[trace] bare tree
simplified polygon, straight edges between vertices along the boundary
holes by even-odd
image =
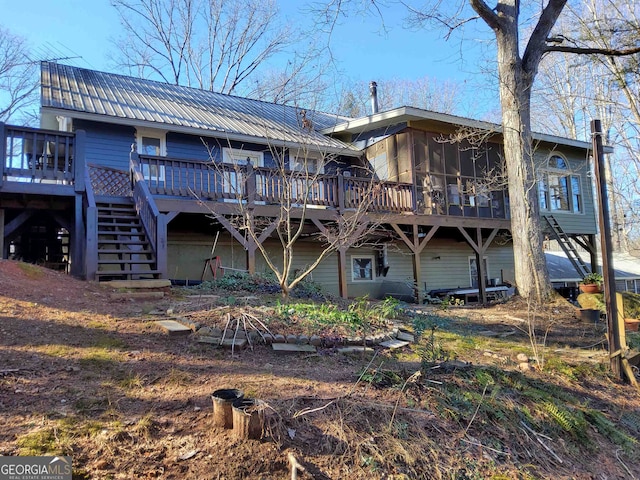
[[[287,149],[271,147],[270,151],[276,165],[268,168],[253,165],[250,160],[251,152],[246,152],[249,159],[224,163],[212,156],[211,168],[219,179],[223,192],[232,202],[236,213],[231,215],[221,213],[208,207],[211,217],[223,225],[246,249],[259,252],[276,278],[285,297],[326,259],[336,252],[345,253],[348,248],[362,245],[380,225],[383,216],[378,214],[374,220],[371,212],[385,203],[385,195],[391,197],[393,186],[386,187],[384,183],[376,181],[369,168],[350,166],[353,175],[343,175],[337,167],[335,156],[305,146]],[[312,261],[301,267],[296,263],[303,238],[314,242]],[[277,239],[280,248],[268,248],[267,239]],[[260,208],[267,208],[272,207],[269,215],[259,212]],[[343,208],[326,208],[337,204]],[[238,158],[245,156],[239,151]],[[325,214],[317,215],[320,209]]]
[[[265,94],[264,83],[257,93],[253,88],[260,87],[260,78],[258,74],[268,61],[273,60],[276,55],[286,54],[290,64],[278,74],[287,77],[280,80],[280,88],[275,88],[267,100],[282,100],[284,86],[302,73],[310,73],[310,64],[316,53],[306,49],[301,53],[288,51],[304,34],[282,22],[275,0],[111,0],[112,5],[118,10],[125,33],[116,43],[120,54],[116,61],[131,73],[143,77],[155,77],[170,83],[190,86],[223,93]]]
[[[389,80],[375,79],[378,84],[378,104],[381,111],[403,106],[411,106],[444,113],[459,113],[460,101],[462,94],[462,87],[454,81],[439,81],[426,76],[415,80],[394,78]],[[369,87],[366,81],[360,81],[345,88],[338,103],[333,110],[338,113],[353,117],[363,116],[370,113]]]
[[[0,121],[6,121],[15,116],[16,112],[29,106],[37,100],[35,93],[38,86],[38,79],[36,74],[38,65],[28,57],[29,48],[25,39],[12,33],[6,29],[0,26]]]

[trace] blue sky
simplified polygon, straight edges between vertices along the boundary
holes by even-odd
[[[388,9],[384,13],[386,31],[383,31],[380,19],[373,16],[352,16],[342,20],[334,32],[332,50],[339,67],[351,81],[365,81],[376,80],[380,83],[392,78],[415,79],[427,76],[443,82],[450,80],[468,83],[478,79],[481,44],[468,41],[462,49],[459,39],[446,41],[442,38],[443,32],[436,29],[411,30],[403,27],[405,10],[397,7]],[[38,59],[56,57],[81,57],[73,60],[60,61],[97,70],[114,71],[109,55],[114,49],[111,40],[119,34],[120,26],[115,8],[110,5],[108,0],[27,0],[23,3],[5,0],[2,9],[4,18],[0,22],[14,33],[24,36],[35,49]],[[284,0],[279,2],[281,10],[293,23],[307,22],[309,18],[300,14],[300,3],[293,0]]]

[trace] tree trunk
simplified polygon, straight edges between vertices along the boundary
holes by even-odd
[[[499,87],[502,115],[505,158],[508,181],[516,283],[519,293],[523,298],[541,302],[549,298],[552,292],[542,244],[542,235],[535,178],[534,155],[530,122],[530,97],[534,74],[524,71],[518,48],[517,25],[513,23],[514,30],[507,29],[497,32]]]

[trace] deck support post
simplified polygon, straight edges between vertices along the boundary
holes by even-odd
[[[346,271],[347,273],[346,248],[340,248],[337,250],[338,256],[338,269],[339,291],[340,297],[346,299],[348,298],[347,278]]]
[[[7,160],[6,149],[6,127],[4,122],[0,122],[0,189],[3,185],[4,171]]]
[[[5,211],[3,208],[0,208],[0,259],[5,259],[9,256],[5,253],[4,231]]]
[[[409,239],[406,233],[402,230],[398,224],[391,224],[392,227],[412,253],[413,260],[414,290],[414,298],[417,304],[422,302],[420,285],[422,281],[421,268],[421,252],[423,251],[427,244],[433,237],[439,228],[439,226],[432,226],[428,232],[422,236],[422,233],[417,225],[412,225],[412,239]]]
[[[458,227],[458,229],[462,234],[475,253],[477,269],[478,297],[478,301],[484,304],[488,304],[486,288],[486,271],[483,259],[488,248],[492,242],[499,230],[497,228],[492,230],[486,240],[483,239],[482,232],[482,228],[478,227],[475,230],[475,241],[463,227]]]

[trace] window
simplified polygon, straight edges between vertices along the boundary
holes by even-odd
[[[352,281],[357,282],[362,282],[373,281],[374,279],[373,273],[375,264],[373,255],[369,256],[352,256]]]
[[[224,193],[233,195],[235,197],[242,194],[244,183],[244,177],[241,171],[235,167],[244,166],[250,163],[255,167],[262,167],[264,164],[264,156],[263,152],[231,148],[223,148],[223,163],[228,164],[233,166],[233,168],[229,167],[222,170],[222,188]],[[257,179],[256,189],[261,192],[263,188],[260,182],[260,175]]]
[[[324,191],[324,182],[322,178],[315,177],[316,175],[324,173],[324,159],[318,154],[298,151],[296,155],[290,152],[289,159],[289,167],[292,173],[290,177],[291,193],[291,201],[295,204],[302,204],[306,203],[308,207],[316,208],[322,206],[317,203],[323,203],[325,194]]]
[[[160,157],[161,156],[166,156],[166,131],[154,129],[142,128],[136,130],[137,149],[139,155]],[[143,176],[147,181],[156,182],[165,182],[165,166],[153,161],[148,162],[144,161],[141,166]]]
[[[549,157],[546,167],[539,178],[538,185],[540,208],[544,210],[579,213],[583,211],[580,176],[575,174],[570,170],[568,161],[558,154],[554,154]]]
[[[468,256],[469,262],[470,284],[473,288],[478,288],[478,268],[476,258],[475,256]],[[488,278],[490,278],[489,274],[488,261],[488,257],[483,258],[485,273],[485,280],[487,280],[486,284],[488,285]]]

